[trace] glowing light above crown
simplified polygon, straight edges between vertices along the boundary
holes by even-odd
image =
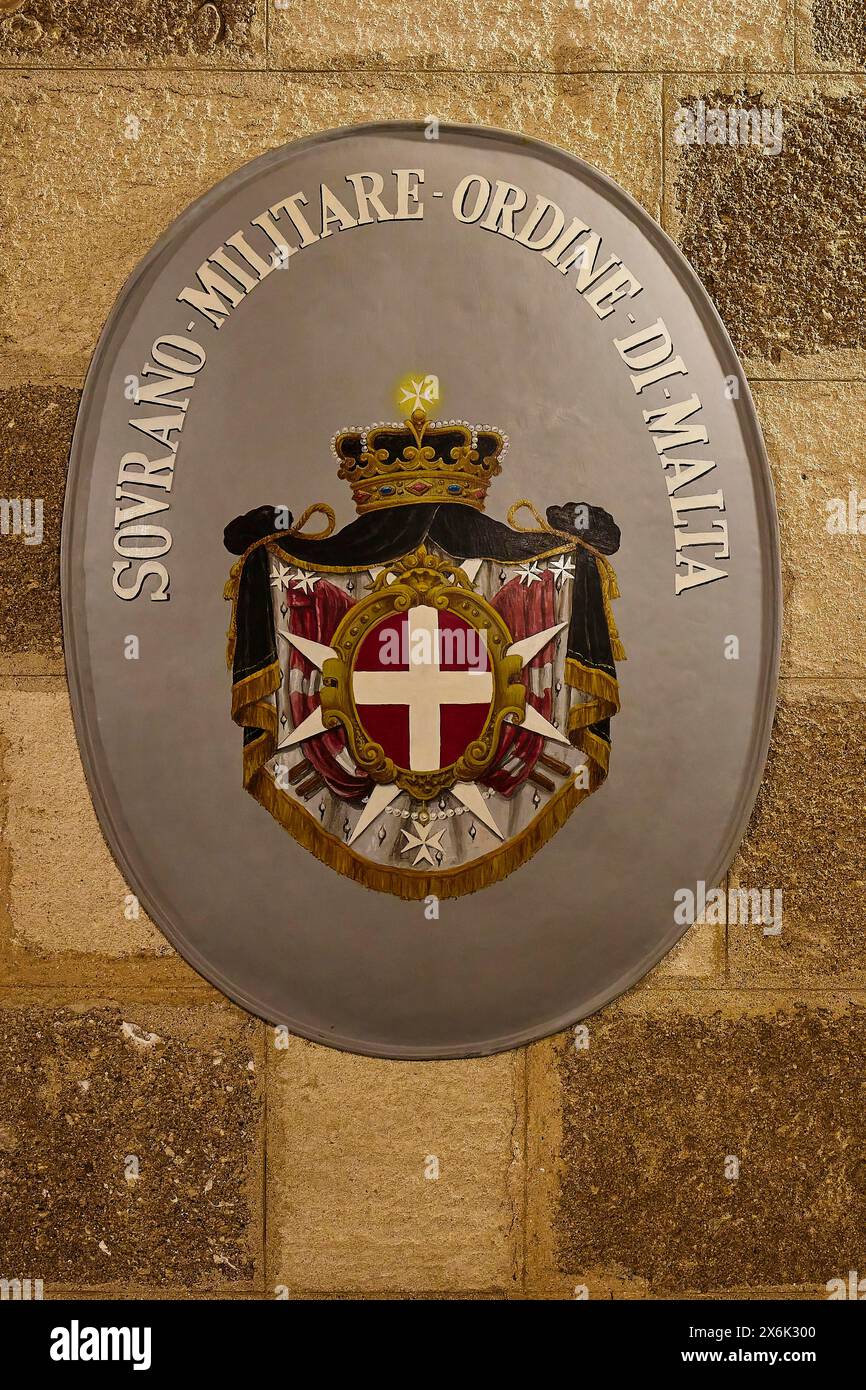
[[[401,381],[397,389],[397,402],[400,409],[405,411],[407,416],[417,409],[425,410],[429,407],[438,405],[441,399],[439,381],[436,375],[414,374]]]

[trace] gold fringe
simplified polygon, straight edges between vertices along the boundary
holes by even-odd
[[[243,783],[246,790],[250,790],[259,772],[273,755],[276,748],[278,721],[277,711],[274,705],[267,703],[267,698],[278,689],[280,682],[279,662],[275,662],[233,685],[231,711],[233,720],[243,728],[255,728],[263,730],[259,737],[243,746]]]
[[[231,710],[232,718],[244,727],[256,727],[267,729],[273,724],[273,732],[276,732],[276,712],[273,706],[260,703],[277,690],[280,683],[279,662],[275,661],[258,671],[234,683],[232,687],[232,701]],[[267,714],[266,722],[262,723],[246,715],[261,710]],[[245,717],[240,719],[242,713]]]
[[[575,746],[579,747],[601,770],[602,778],[606,777],[609,769],[609,745],[587,728],[582,728],[577,731],[575,739],[572,740]]]
[[[565,657],[565,682],[572,687],[612,704],[614,713],[620,709],[619,685],[617,679],[601,669],[588,666],[573,657]]]
[[[593,763],[589,765],[589,786],[580,788],[572,781],[564,785],[528,826],[503,849],[490,852],[470,865],[431,874],[416,874],[410,870],[376,864],[362,857],[327,831],[300,805],[277,787],[274,781],[263,771],[257,772],[247,788],[256,799],[300,844],[328,867],[372,890],[388,892],[405,900],[418,901],[432,895],[445,899],[460,897],[500,881],[529,860],[562,827],[579,804],[595,791],[605,776]]]
[[[589,702],[572,705],[569,710],[567,732],[573,744],[589,751],[581,740],[573,736],[588,726],[614,716],[620,709],[619,685],[617,680],[604,671],[588,667],[574,658],[567,657],[565,663],[565,679],[568,686],[594,697]]]
[[[274,741],[270,734],[267,730],[259,738],[243,746],[243,780],[245,789],[248,790],[255,775],[273,755],[273,745]]]

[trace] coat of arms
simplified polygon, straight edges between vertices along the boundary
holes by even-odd
[[[331,441],[340,477],[350,485],[358,516],[336,533],[334,512],[325,502],[308,507],[296,523],[288,510],[263,505],[226,527],[226,547],[238,557],[225,590],[232,607],[227,661],[233,674],[231,714],[243,730],[243,785],[298,842],[335,870],[369,887],[410,899],[461,896],[503,879],[538,851],[609,774],[610,722],[620,707],[615,661],[624,657],[611,606],[619,591],[609,556],[619,548],[619,531],[607,511],[570,501],[539,512],[525,497],[510,506],[507,524],[484,515],[486,492],[501,470],[509,440],[497,427],[428,418],[435,378],[422,378],[402,389],[407,413],[403,421],[340,430]],[[303,529],[316,513],[326,516],[327,527],[314,534]]]

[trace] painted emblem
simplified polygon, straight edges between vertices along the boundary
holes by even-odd
[[[489,486],[503,470],[508,438],[494,427],[427,418],[439,394],[435,376],[401,385],[399,400],[412,410],[399,422],[340,431],[331,439],[340,477],[350,485],[358,517],[338,531],[330,505],[308,505],[296,526],[289,508],[261,505],[226,526],[226,547],[238,556],[225,591],[233,606],[227,655],[233,674],[231,716],[244,729],[243,785],[298,841],[329,866],[366,886],[410,899],[462,896],[503,878],[535,854],[609,774],[612,718],[620,706],[615,663],[624,657],[611,606],[619,591],[610,559],[619,546],[619,531],[609,513],[582,501],[547,506],[544,517],[526,497],[512,503],[506,524],[483,512]],[[327,517],[327,528],[311,535],[304,527],[316,513]]]

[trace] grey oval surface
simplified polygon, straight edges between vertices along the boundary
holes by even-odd
[[[764,765],[775,698],[780,620],[778,537],[771,483],[750,394],[726,333],[698,280],[667,236],[626,193],[587,164],[554,148],[497,130],[442,126],[435,141],[417,124],[367,125],[328,133],[278,149],[235,173],[193,204],[162,238],[126,283],[94,353],[74,434],[61,551],[66,655],[79,743],[101,827],[128,883],[179,953],[242,1006],[293,1032],[352,1051],[398,1058],[476,1056],[521,1044],[566,1027],[637,982],[682,936],[675,892],[719,883],[746,826]],[[230,522],[263,505],[289,508],[296,526],[303,511],[319,501],[334,509],[337,534],[356,513],[331,440],[341,431],[403,420],[394,390],[401,382],[438,377],[441,399],[427,411],[430,421],[465,421],[509,436],[500,472],[490,483],[483,509],[469,502],[454,533],[469,534],[469,513],[507,524],[510,507],[526,499],[510,530],[544,528],[546,509],[585,503],[615,521],[621,540],[611,556],[620,597],[608,600],[627,659],[615,664],[622,706],[611,720],[608,774],[559,826],[500,861],[494,846],[454,896],[426,892],[427,860],[386,812],[385,872],[361,883],[329,801],[324,813],[314,798],[297,812],[332,823],[313,849],[243,788],[242,732],[232,719],[223,591],[238,553],[228,553],[222,531]],[[661,319],[683,368],[639,385],[641,348],[629,343]],[[430,864],[430,879],[476,853],[465,837],[467,821],[488,832],[442,792],[443,864]],[[555,743],[501,815],[523,829],[536,793],[543,812],[547,785],[563,775]],[[567,229],[576,218],[601,239],[570,267],[544,257],[559,208]],[[152,370],[180,338],[200,346],[175,350],[190,369],[185,388],[145,400],[165,379]],[[261,216],[302,190],[309,237],[285,209],[270,218],[291,247],[283,267]],[[171,538],[142,574],[135,524],[156,526]],[[223,280],[212,303],[184,296],[207,259]],[[512,582],[519,605],[534,581],[489,557],[490,585]],[[353,175],[379,173],[381,214],[375,200],[359,203]],[[556,595],[574,581],[561,567],[546,581]],[[679,425],[661,413],[698,398]],[[352,804],[342,834],[347,844],[363,804]],[[140,539],[140,549],[160,549],[162,532]],[[539,198],[549,206],[520,237]],[[499,186],[506,204],[500,216],[492,204]]]

